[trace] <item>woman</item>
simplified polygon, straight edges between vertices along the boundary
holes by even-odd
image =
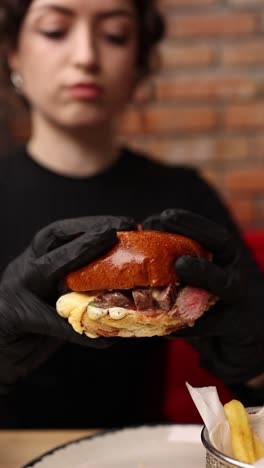
[[[180,231],[203,241],[218,257],[220,265],[210,279],[205,274],[205,284],[224,298],[208,326],[203,322],[194,328],[195,346],[201,350],[205,365],[229,385],[248,393],[248,382],[263,372],[263,337],[259,331],[264,321],[258,307],[263,288],[263,281],[229,214],[215,193],[194,170],[185,167],[169,168],[153,162],[144,156],[121,147],[116,136],[116,126],[121,112],[129,102],[138,83],[148,73],[155,46],[163,35],[163,23],[152,0],[5,0],[2,17],[7,64],[12,82],[31,110],[32,132],[27,145],[1,160],[0,179],[2,229],[0,234],[2,282],[0,288],[1,345],[3,374],[1,385],[7,410],[5,427],[70,427],[113,426],[163,420],[160,408],[164,367],[163,355],[164,341],[159,339],[143,340],[122,340],[116,343],[101,340],[94,344],[88,338],[78,337],[53,313],[58,284],[66,270],[79,265],[84,254],[90,261],[114,243],[116,229],[133,229],[135,223],[142,222],[144,227]],[[238,272],[235,250],[228,241],[222,242],[223,231],[217,229],[208,237],[208,221],[191,215],[189,210],[223,225],[232,233],[242,253],[251,299],[252,324],[244,311],[238,327],[234,317],[239,307],[238,281],[232,281]],[[178,268],[186,282],[197,283],[195,267],[186,261]],[[172,205],[179,209],[154,215]],[[252,365],[252,356],[262,356]],[[75,221],[59,221],[83,216]],[[134,219],[121,218],[123,214]],[[215,225],[209,222],[209,231]]]

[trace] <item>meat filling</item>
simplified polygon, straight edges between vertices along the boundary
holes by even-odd
[[[152,295],[152,291],[149,287],[149,289],[136,289],[132,291],[132,294],[137,311],[138,310],[144,311],[145,310],[152,310],[156,308],[156,307],[153,296]]]
[[[93,304],[98,307],[103,308],[121,307],[133,309],[140,311],[156,311],[160,313],[162,311],[168,312],[172,309],[181,288],[175,284],[171,284],[165,287],[155,288],[136,288],[132,290],[122,291],[108,291],[98,296],[93,300]]]
[[[170,311],[172,307],[175,302],[177,295],[180,289],[180,287],[175,284],[169,284],[167,287],[163,288],[159,291],[158,292],[156,296],[156,302],[157,302],[160,309],[166,312]]]
[[[191,326],[196,319],[200,317],[207,308],[212,304],[216,302],[216,298],[209,292],[201,289],[188,286],[182,286],[178,284],[169,284],[168,286],[156,288],[136,288],[132,290],[120,291],[121,290],[111,291],[107,291],[94,298],[92,305],[99,308],[105,309],[116,308],[114,307],[138,311],[145,313],[152,316],[167,312],[170,316],[179,317]]]
[[[93,302],[97,307],[104,308],[118,307],[129,308],[133,308],[134,304],[132,299],[133,298],[128,296],[130,295],[123,293],[125,292],[117,291],[109,291],[96,297]]]

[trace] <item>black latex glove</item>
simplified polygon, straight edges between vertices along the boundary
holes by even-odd
[[[89,347],[104,348],[112,344],[114,340],[101,338],[93,339],[77,334],[68,323],[56,313],[55,303],[59,293],[59,287],[66,272],[82,266],[104,253],[116,243],[116,231],[136,229],[136,225],[132,219],[128,218],[104,216],[80,218],[55,222],[38,232],[25,252],[10,263],[3,275],[0,285],[0,395],[7,393],[20,378],[25,376],[48,358],[62,343],[66,341]]]
[[[175,264],[176,271],[183,283],[208,290],[219,297],[219,301],[204,314],[195,324],[192,328],[189,327],[178,332],[177,335],[188,338],[199,338],[193,342],[202,355],[204,366],[228,383],[239,383],[264,372],[264,322],[263,295],[264,281],[260,284],[260,276],[255,268],[259,280],[254,291],[254,279],[249,277],[243,277],[243,261],[238,243],[230,235],[226,230],[211,221],[193,213],[177,209],[169,209],[160,214],[149,217],[142,223],[143,229],[153,229],[186,235],[198,241],[213,254],[213,263],[205,259],[186,256],[180,257]],[[262,294],[262,302],[259,301]]]

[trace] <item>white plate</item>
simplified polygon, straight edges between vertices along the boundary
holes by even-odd
[[[39,468],[88,468],[92,467],[99,468],[205,468],[205,451],[202,445],[200,437],[202,426],[198,425],[161,425],[159,426],[145,426],[137,428],[126,429],[115,431],[107,431],[97,435],[77,440],[56,448],[50,452],[45,454],[40,458],[24,466],[24,468],[34,467]]]

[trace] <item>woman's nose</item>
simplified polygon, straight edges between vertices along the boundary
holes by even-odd
[[[74,46],[72,49],[72,58],[74,65],[80,67],[88,69],[94,70],[99,68],[99,59],[97,47],[95,38],[93,32],[88,28],[83,26],[79,28],[76,32],[74,40]]]

